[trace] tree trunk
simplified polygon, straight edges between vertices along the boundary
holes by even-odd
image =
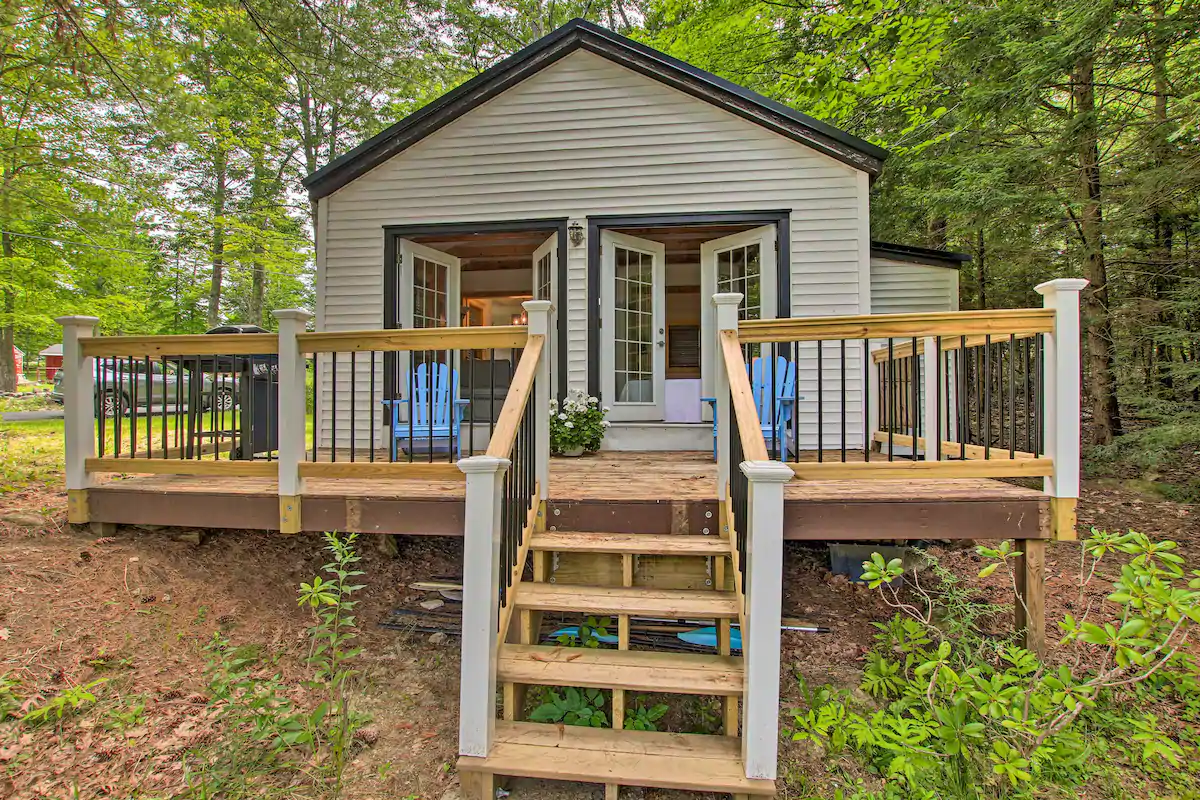
[[[208,327],[215,327],[221,324],[220,306],[225,264],[224,258],[225,238],[225,216],[227,197],[228,154],[224,144],[218,140],[214,162],[215,186],[213,201],[212,262],[212,272],[207,317]]]
[[[0,392],[15,392],[17,387],[17,380],[14,348],[15,344],[15,294],[7,285],[3,292],[3,306],[0,310],[0,356]],[[12,242],[8,232],[0,233],[0,251],[6,260],[12,257]]]
[[[976,265],[976,275],[978,291],[978,309],[987,309],[986,252],[984,231],[981,226],[977,232],[977,252],[975,257]]]
[[[1094,56],[1090,55],[1077,62],[1072,75],[1072,92],[1075,109],[1073,124],[1080,174],[1079,188],[1080,226],[1083,242],[1083,275],[1091,283],[1083,293],[1082,312],[1087,344],[1087,395],[1092,408],[1091,437],[1092,444],[1107,444],[1122,431],[1116,390],[1107,269],[1103,245],[1103,205],[1098,124],[1095,105]]]
[[[270,224],[265,210],[266,200],[270,192],[269,183],[271,179],[270,173],[265,164],[264,146],[260,140],[255,146],[253,152],[253,168],[250,211],[256,232],[251,249],[251,289],[249,301],[249,320],[253,325],[263,325],[266,279],[263,261],[265,254],[262,237],[266,232]]]
[[[1167,58],[1167,36],[1164,32],[1165,10],[1162,1],[1151,2],[1151,9],[1154,25],[1149,35],[1149,53],[1155,88],[1153,147],[1153,165],[1159,176],[1164,175],[1171,157],[1172,145],[1170,140],[1171,130],[1168,123],[1168,100],[1170,89],[1166,66]],[[1156,191],[1151,198],[1153,237],[1155,248],[1155,275],[1152,281],[1158,326],[1162,328],[1173,324],[1165,305],[1176,284],[1174,256],[1174,225],[1165,193]],[[1148,376],[1152,379],[1150,390],[1161,389],[1173,399],[1173,383],[1171,367],[1172,354],[1169,346],[1161,342],[1151,342],[1151,369]]]

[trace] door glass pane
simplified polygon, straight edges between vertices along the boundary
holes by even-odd
[[[738,292],[745,295],[739,308],[739,319],[744,320],[760,319],[762,314],[761,281],[761,249],[758,243],[732,248],[717,253],[717,292]]]
[[[653,347],[653,256],[617,246],[614,253],[615,274],[614,301],[615,388],[616,401],[623,403],[654,403]]]
[[[551,300],[551,253],[546,253],[538,262],[536,266],[536,283],[534,299],[541,300]]]
[[[448,307],[448,266],[417,257],[414,259],[413,306],[413,328],[430,328],[447,327],[449,318]]]

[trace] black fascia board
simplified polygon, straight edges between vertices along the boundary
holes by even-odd
[[[872,240],[871,245],[871,255],[901,261],[957,269],[973,259],[970,254],[922,247],[877,241]]]

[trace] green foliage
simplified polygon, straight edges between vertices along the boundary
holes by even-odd
[[[882,704],[876,709],[860,708],[847,691],[806,691],[806,707],[792,712],[792,738],[818,743],[833,758],[847,751],[908,796],[987,798],[1029,793],[1051,785],[1078,786],[1109,763],[1094,758],[1098,749],[1125,748],[1129,762],[1170,785],[1187,786],[1200,770],[1194,733],[1175,724],[1165,731],[1158,716],[1143,711],[1144,703],[1128,703],[1130,695],[1144,694],[1158,704],[1170,696],[1187,697],[1187,709],[1200,707],[1195,681],[1196,664],[1181,647],[1200,616],[1200,572],[1186,574],[1175,542],[1155,541],[1137,532],[1115,534],[1095,530],[1082,545],[1081,598],[1104,560],[1120,555],[1126,558],[1103,608],[1090,608],[1080,621],[1068,615],[1062,620],[1063,646],[1074,650],[1056,669],[1022,648],[951,621],[958,606],[940,607],[938,589],[920,589],[915,575],[875,554],[864,566],[874,587],[901,613],[888,623],[881,623],[862,678],[862,689]],[[980,574],[1002,571],[1012,577],[1012,562],[1020,553],[1005,545],[977,549],[990,562]],[[909,603],[894,586],[903,575],[921,599]]]
[[[601,407],[597,398],[587,396],[583,391],[573,390],[560,406],[557,400],[550,400],[551,446],[554,454],[581,448],[586,452],[598,451],[609,423],[605,419],[607,408]]]
[[[623,729],[641,731],[658,731],[656,723],[669,712],[669,707],[665,702],[652,705],[646,705],[645,698],[639,696],[635,700],[634,705],[626,709]]]
[[[0,723],[11,717],[15,717],[21,705],[21,699],[19,692],[21,685],[19,679],[7,673],[0,674]]]
[[[530,720],[537,722],[559,722],[568,725],[599,728],[608,725],[608,719],[603,709],[606,703],[604,694],[599,689],[580,689],[568,686],[561,695],[555,690],[548,691],[548,701],[540,705],[530,714]]]
[[[97,679],[86,684],[70,686],[61,692],[25,714],[21,719],[24,724],[38,725],[51,721],[61,721],[66,715],[74,713],[85,707],[95,703],[97,699],[91,690],[107,682],[107,679]]]
[[[355,551],[356,535],[342,538],[333,533],[325,533],[326,548],[334,558],[322,568],[330,578],[317,577],[300,585],[298,603],[313,612],[314,624],[309,628],[310,646],[308,662],[314,673],[304,685],[321,699],[312,709],[301,708],[290,698],[294,695],[280,673],[263,662],[259,646],[233,647],[223,635],[215,634],[207,649],[210,700],[222,738],[192,752],[187,774],[190,797],[256,798],[277,791],[272,777],[289,773],[304,774],[314,761],[319,768],[316,775],[337,797],[356,729],[363,720],[351,707],[352,661],[360,651],[350,645],[356,637],[353,594],[364,587],[353,581],[364,573],[353,567],[360,560]]]
[[[573,647],[600,648],[602,644],[601,637],[609,636],[608,629],[612,624],[612,620],[608,617],[597,618],[589,615],[578,627],[578,632],[565,632],[559,635],[556,640],[560,645]]]

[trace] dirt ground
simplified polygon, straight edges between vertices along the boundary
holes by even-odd
[[[225,632],[234,643],[260,645],[300,699],[309,612],[296,604],[296,587],[317,574],[326,559],[320,538],[233,531],[210,534],[197,545],[194,531],[122,528],[115,537],[100,539],[65,524],[65,499],[58,489],[35,486],[0,497],[0,674],[20,683],[18,695],[27,708],[72,686],[104,678],[94,710],[34,729],[0,723],[0,798],[171,797],[184,785],[184,753],[208,735],[204,647],[216,631]],[[378,628],[393,607],[417,604],[427,593],[407,589],[409,582],[459,574],[460,543],[456,540],[410,538],[399,540],[399,556],[385,554],[369,539],[361,547],[367,587],[361,594],[358,708],[372,715],[367,740],[349,767],[345,797],[435,800],[456,797],[458,641],[431,643],[427,634]],[[810,684],[853,685],[874,631],[870,623],[888,619],[892,612],[876,593],[829,573],[824,548],[790,546],[786,564],[785,613],[829,627],[830,633],[785,633],[782,666],[783,708],[794,706],[800,698],[798,675]],[[1091,483],[1080,503],[1080,523],[1111,529],[1131,529],[1176,540],[1192,565],[1200,559],[1200,526],[1194,508],[1137,494],[1116,484]],[[1073,587],[1080,566],[1077,544],[1052,544],[1047,561],[1047,619],[1053,621],[1080,601]],[[974,577],[981,566],[970,549],[933,548],[944,564],[998,602],[1012,602],[1007,576],[1000,570],[984,582]],[[599,787],[556,787],[530,781],[517,786],[513,797],[571,799],[600,796]],[[804,784],[805,754],[789,743],[781,752],[781,775],[788,787]],[[661,798],[665,793],[635,791],[622,796]]]

